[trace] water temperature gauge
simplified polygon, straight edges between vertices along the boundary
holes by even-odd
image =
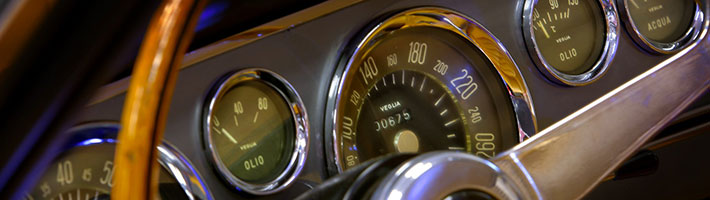
[[[704,15],[697,1],[693,0],[619,0],[620,11],[625,20],[625,24],[629,30],[630,35],[641,47],[651,52],[663,53],[667,54],[676,52],[687,46],[698,38],[703,23]]]
[[[284,79],[272,72],[261,69],[248,69],[236,73],[226,78],[216,90],[213,97],[209,102],[205,119],[205,143],[217,169],[228,182],[237,187],[253,194],[268,194],[279,191],[289,185],[302,169],[306,154],[308,128],[305,111],[302,105],[300,98],[293,89]]]

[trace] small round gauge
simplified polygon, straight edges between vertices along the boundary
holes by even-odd
[[[333,86],[334,97],[329,103],[332,125],[327,125],[326,130],[332,130],[334,135],[326,136],[327,143],[335,159],[330,161],[332,172],[346,170],[375,157],[395,153],[418,153],[437,150],[463,151],[486,158],[492,158],[499,152],[515,144],[525,137],[525,133],[533,133],[530,115],[517,115],[517,113],[529,113],[530,104],[524,99],[526,90],[518,71],[507,53],[488,32],[472,20],[452,11],[436,8],[420,8],[399,13],[381,23],[365,37],[360,46],[345,58],[348,62],[341,66],[344,74]],[[507,74],[502,78],[498,70],[504,70]],[[520,108],[513,108],[511,101],[518,103]]]
[[[25,199],[61,199],[94,200],[110,199],[110,194],[112,186],[112,179],[115,168],[113,161],[116,144],[115,138],[119,125],[115,123],[92,123],[75,127],[70,132],[73,138],[66,150],[56,158],[43,174],[36,186],[26,194]],[[158,147],[159,153],[159,161],[161,165],[158,183],[160,199],[211,199],[210,195],[206,192],[206,188],[197,174],[183,156],[169,144],[163,143]],[[181,178],[179,182],[175,177]]]
[[[539,70],[554,82],[574,86],[589,84],[602,76],[615,53],[618,40],[617,16],[613,3],[605,0],[529,0],[526,3],[526,11],[524,15],[524,32],[529,51]]]
[[[626,18],[625,23],[627,27],[629,27],[632,38],[643,48],[652,52],[665,53],[671,53],[676,52],[688,45],[693,40],[698,37],[702,25],[703,17],[698,3],[694,0],[618,0],[624,9],[621,13]]]
[[[305,156],[308,130],[306,116],[300,99],[291,86],[281,77],[272,72],[260,69],[247,69],[236,73],[226,78],[216,90],[208,106],[205,119],[205,139],[206,145],[216,167],[226,180],[235,186],[253,194],[269,194],[283,189],[291,183],[300,172],[305,161]]]

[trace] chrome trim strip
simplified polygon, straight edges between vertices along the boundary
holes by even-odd
[[[340,144],[337,132],[338,107],[342,97],[340,93],[343,89],[343,85],[347,80],[351,66],[361,54],[373,47],[383,36],[400,29],[415,27],[432,27],[450,31],[468,41],[484,54],[500,76],[501,80],[508,91],[513,110],[516,116],[516,123],[518,127],[518,137],[521,141],[537,132],[537,125],[531,96],[527,86],[517,66],[503,44],[484,27],[480,23],[457,12],[442,8],[432,7],[421,7],[400,12],[380,22],[363,37],[358,38],[356,48],[350,52],[344,54],[332,80],[328,95],[325,120],[326,155],[328,160],[328,167],[332,174],[344,171],[342,157],[339,152]],[[406,20],[399,19],[406,18]]]
[[[602,52],[599,59],[595,63],[589,70],[581,74],[576,75],[563,73],[557,70],[545,61],[539,49],[535,40],[532,24],[532,18],[534,7],[539,0],[526,0],[524,4],[522,30],[529,55],[541,73],[545,75],[550,80],[559,84],[574,86],[582,86],[590,84],[597,80],[605,74],[616,53],[618,44],[619,26],[618,24],[619,20],[616,10],[616,6],[612,0],[599,0],[599,5],[603,13],[606,26],[606,38]]]
[[[668,43],[659,42],[648,39],[640,33],[629,12],[628,0],[618,0],[620,7],[624,11],[620,10],[621,16],[626,20],[623,20],[625,26],[629,29],[628,33],[635,42],[639,46],[645,50],[654,53],[671,54],[679,51],[698,39],[703,24],[704,16],[705,15],[700,6],[700,0],[693,0],[695,4],[693,19],[689,28],[683,36],[675,41]]]
[[[290,186],[298,176],[304,167],[307,155],[309,139],[309,130],[308,120],[305,108],[300,97],[293,87],[282,77],[274,72],[265,69],[257,68],[250,68],[241,70],[231,74],[221,80],[207,103],[204,114],[203,129],[204,142],[209,159],[214,167],[225,180],[238,189],[257,195],[264,195],[276,193]],[[217,101],[228,91],[234,86],[245,81],[261,81],[266,83],[279,93],[289,106],[294,122],[294,142],[292,151],[288,165],[277,178],[267,183],[260,184],[252,183],[242,180],[231,173],[227,167],[220,160],[219,154],[213,150],[212,131],[210,128],[212,124],[212,115],[213,109]]]
[[[184,58],[180,68],[182,69],[209,58],[223,53],[269,36],[278,33],[282,32],[300,25],[345,8],[356,4],[364,0],[330,0],[314,6],[297,12],[287,16],[267,23],[240,33],[236,34],[204,47],[188,53]]]

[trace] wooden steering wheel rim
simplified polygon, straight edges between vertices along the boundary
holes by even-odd
[[[162,140],[164,127],[179,65],[193,35],[193,30],[205,1],[193,0],[165,0],[158,7],[149,25],[135,63],[121,118],[121,129],[118,136],[118,142],[115,154],[115,171],[113,177],[114,185],[110,194],[113,199],[152,199],[157,193],[158,164],[157,160],[157,146]]]

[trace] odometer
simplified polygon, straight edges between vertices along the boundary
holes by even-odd
[[[691,0],[619,0],[622,10],[621,12],[626,18],[625,22],[633,39],[643,48],[652,52],[665,53],[672,53],[681,49],[686,46],[697,37],[700,31],[703,19],[703,15],[697,1]]]
[[[499,152],[517,143],[528,133],[534,133],[534,123],[528,109],[530,105],[526,98],[526,89],[517,70],[507,54],[487,31],[471,20],[451,11],[432,8],[422,8],[403,12],[384,21],[366,36],[359,47],[347,58],[347,62],[343,67],[343,76],[334,86],[338,98],[332,100],[332,135],[327,142],[335,158],[332,162],[334,170],[346,170],[372,158],[393,153],[418,153],[437,150],[463,151],[486,158],[492,158]],[[522,105],[516,110],[511,103],[511,99]],[[506,76],[501,76],[498,70],[505,70]],[[516,116],[517,110],[527,114]]]
[[[604,73],[616,50],[618,30],[617,17],[613,2],[606,0],[528,0],[524,17],[524,32],[530,53],[540,71],[555,82],[575,86],[587,84],[597,79]]]

